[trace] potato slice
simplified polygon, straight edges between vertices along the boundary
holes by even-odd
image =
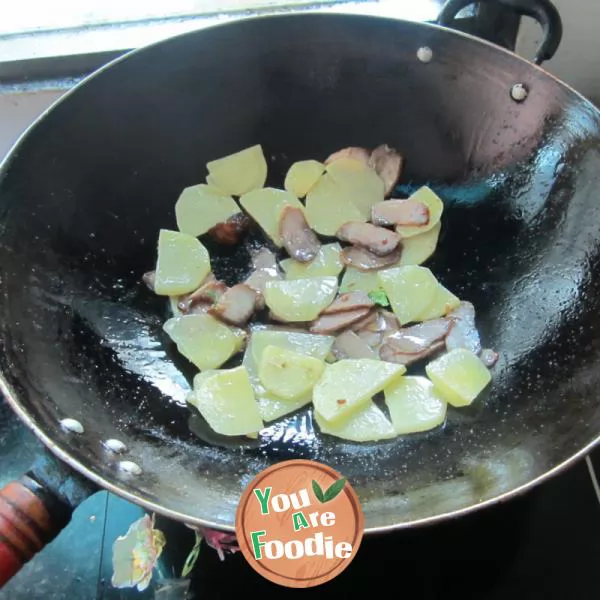
[[[429,363],[425,368],[427,375],[432,382],[438,394],[452,406],[459,407],[470,405],[491,381],[491,374],[479,357],[468,349],[457,348]]]
[[[155,293],[159,295],[174,296],[183,295],[196,289],[208,274],[211,268],[209,253],[203,244],[196,238],[188,234],[169,230],[161,229],[159,234],[158,249],[154,287]]]
[[[308,279],[316,277],[332,276],[337,277],[343,268],[343,263],[340,257],[341,247],[339,243],[323,244],[316,257],[311,261],[307,263],[302,263],[290,258],[285,259],[280,262],[281,267],[285,271],[286,279]]]
[[[429,221],[427,225],[421,226],[397,226],[396,231],[404,238],[408,238],[419,235],[429,231],[435,227],[440,221],[444,208],[443,202],[440,197],[427,186],[423,186],[413,193],[410,197],[410,199],[421,202],[427,206],[429,210]]]
[[[222,371],[218,369],[211,369],[197,373],[194,377],[192,386],[194,394],[199,388],[207,379],[216,374]]]
[[[192,314],[170,318],[164,323],[163,328],[176,345],[179,352],[202,371],[218,368],[239,350],[243,342],[241,337],[221,322],[207,314]]]
[[[214,178],[209,174],[206,178],[206,184],[210,188],[215,191],[219,194],[225,196],[229,196],[230,194],[221,190],[215,182]]]
[[[346,269],[342,278],[339,291],[342,293],[357,291],[363,291],[367,293],[381,288],[382,287],[378,277],[378,271],[364,272],[349,266]]]
[[[211,183],[218,189],[229,195],[240,196],[253,190],[258,190],[264,186],[267,175],[267,164],[261,145],[255,145],[240,151],[206,163]]]
[[[252,329],[248,351],[252,354],[252,359],[257,366],[260,363],[263,351],[269,346],[273,346],[299,354],[320,360],[324,360],[331,349],[335,339],[333,336],[326,336],[294,331],[289,331],[274,329],[270,329],[263,326],[257,326]]]
[[[389,420],[383,412],[371,400],[363,408],[345,420],[338,424],[331,424],[324,420],[318,412],[314,411],[314,419],[322,433],[340,438],[346,440],[356,442],[365,442],[378,441],[395,437],[397,434]]]
[[[297,410],[308,404],[312,401],[312,392],[291,401],[280,398],[268,392],[261,383],[258,374],[258,366],[265,348],[273,346],[323,361],[329,353],[334,342],[334,337],[290,331],[274,330],[255,326],[252,331],[249,342],[242,363],[248,370],[255,393],[258,401],[260,414],[265,421],[272,421]]]
[[[322,375],[325,367],[324,361],[271,345],[265,348],[260,359],[258,373],[260,381],[267,391],[282,399],[289,400],[295,400],[311,392],[314,386]]]
[[[402,243],[402,253],[398,266],[415,265],[419,265],[423,263],[431,257],[436,249],[441,229],[441,221],[437,221],[439,222],[430,230],[408,238],[403,238]]]
[[[335,181],[327,172],[319,180],[307,195],[305,215],[309,225],[318,234],[329,236],[334,236],[341,226],[347,222],[352,221],[365,222],[367,219],[361,210],[354,205],[348,196],[346,188]]]
[[[224,222],[235,214],[240,214],[241,210],[233,198],[218,191],[205,184],[200,184],[185,188],[180,195],[175,205],[175,213],[178,231],[197,237],[203,234],[216,225]]]
[[[266,422],[271,422],[279,419],[309,405],[313,399],[310,394],[298,398],[294,400],[285,400],[271,394],[262,394],[257,396],[257,401],[259,408],[259,412],[262,418]]]
[[[194,404],[212,429],[218,434],[230,436],[234,436],[254,434],[263,428],[264,424],[261,418],[247,369],[243,365],[232,369],[222,370],[207,377],[199,382],[198,387],[195,391],[195,400]]]
[[[397,377],[406,372],[406,368],[402,365],[371,359],[343,359],[332,364],[327,365],[324,374],[313,390],[313,401],[316,411],[330,424],[340,423],[365,407],[373,396],[387,386]]]
[[[433,303],[439,284],[434,275],[428,268],[419,266],[404,266],[378,272],[378,278],[390,302],[393,311],[402,325],[418,320],[418,316]]]
[[[343,192],[345,196],[360,212],[364,221],[369,221],[371,217],[371,209],[373,205],[384,200],[384,191],[385,184],[375,171],[360,161],[349,158],[340,158],[328,164],[326,168],[327,172]]]
[[[270,281],[265,284],[264,295],[265,303],[278,318],[286,322],[307,322],[316,319],[320,312],[332,302],[337,292],[338,282],[336,277],[318,277],[320,278],[276,281]]]
[[[273,188],[263,188],[263,189],[252,191],[244,195],[239,199],[242,206],[261,227],[271,240],[280,248],[282,244],[279,229],[280,216],[282,211],[285,206],[293,206],[304,210],[303,206],[297,198],[289,192]]]
[[[384,389],[386,403],[394,429],[399,434],[408,434],[426,431],[441,425],[445,421],[447,410],[447,403],[437,394],[431,381],[421,376],[403,376]]]
[[[305,197],[310,190],[317,182],[325,170],[325,166],[320,162],[313,160],[304,160],[293,163],[287,173],[284,183],[284,188],[299,198]]]
[[[446,315],[460,305],[460,299],[439,283],[438,285],[431,304],[416,317],[416,321],[423,321],[438,318]]]

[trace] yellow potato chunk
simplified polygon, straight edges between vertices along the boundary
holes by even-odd
[[[382,361],[374,359],[343,359],[332,364],[328,364],[322,377],[313,389],[313,402],[316,410],[328,424],[340,423],[366,406],[372,397],[388,385],[397,377],[406,372],[406,368],[402,365]]]
[[[437,194],[427,186],[423,186],[413,193],[409,199],[420,202],[426,205],[429,210],[429,221],[427,225],[417,227],[413,226],[400,226],[396,227],[396,231],[400,234],[402,238],[408,238],[422,234],[431,230],[439,223],[443,212],[444,206],[442,201]]]
[[[324,361],[271,345],[264,349],[259,365],[259,379],[267,391],[282,399],[289,400],[295,400],[311,392],[313,387],[320,378],[325,368]]]
[[[282,260],[280,264],[285,273],[287,279],[308,279],[316,277],[332,276],[337,277],[342,270],[344,265],[340,257],[341,246],[337,243],[326,244],[321,246],[317,255],[313,260],[307,263],[302,263],[290,258]]]
[[[205,184],[201,184],[184,188],[175,205],[175,213],[178,230],[193,236],[200,236],[219,223],[225,222],[232,216],[242,212],[233,198],[218,191]]]
[[[191,314],[168,319],[162,327],[176,345],[179,352],[202,371],[218,368],[239,350],[241,345],[240,336],[218,320],[209,315],[203,314]]]
[[[334,236],[343,224],[351,221],[364,222],[368,219],[360,209],[356,207],[348,196],[347,190],[333,179],[329,174],[325,173],[306,196],[306,208],[305,213],[308,224],[318,234],[329,236]]]
[[[395,437],[396,433],[393,426],[383,412],[370,400],[363,408],[345,420],[338,424],[331,424],[322,418],[318,412],[314,410],[314,419],[322,433],[340,438],[344,440],[356,442],[365,442],[378,441]]]
[[[203,379],[195,390],[195,400],[194,404],[212,429],[218,434],[230,436],[251,435],[262,429],[264,425],[259,413],[258,407],[248,373],[244,365],[232,369],[222,370]]]
[[[260,364],[262,354],[267,347],[274,346],[298,354],[311,357],[323,361],[328,354],[334,342],[334,337],[294,331],[288,331],[257,326],[252,331],[247,351],[256,365]]]
[[[458,348],[452,350],[431,362],[425,367],[427,375],[432,382],[438,394],[452,406],[459,407],[470,405],[491,381],[491,374],[479,357],[469,350]]]
[[[313,160],[304,160],[293,163],[288,171],[284,183],[284,188],[299,198],[305,197],[310,190],[317,182],[325,170],[325,166],[320,162]]]
[[[252,191],[245,194],[240,198],[240,204],[260,226],[272,241],[279,247],[282,245],[279,230],[279,225],[281,213],[285,206],[293,206],[304,210],[303,206],[297,198],[289,192],[273,188],[263,188],[263,189]]]
[[[340,284],[340,293],[343,293],[355,291],[363,291],[366,293],[382,288],[379,280],[377,271],[364,272],[349,266],[348,266],[345,271]]]
[[[411,237],[403,238],[402,243],[402,252],[398,266],[415,265],[419,265],[423,263],[432,256],[437,246],[441,228],[441,220],[434,227],[427,231]]]
[[[364,220],[371,220],[371,209],[373,205],[384,200],[384,183],[374,170],[361,162],[350,158],[340,158],[328,164],[326,168],[328,173],[342,191],[345,196],[360,212]]]
[[[441,425],[445,421],[447,410],[447,403],[437,394],[432,383],[427,378],[420,376],[403,376],[384,389],[385,399],[393,426],[397,434],[408,434],[426,431]]]
[[[246,193],[263,187],[267,177],[267,164],[261,145],[256,145],[207,163],[207,167],[211,183],[219,190],[230,195],[240,196]]]
[[[423,321],[438,318],[444,316],[456,308],[460,305],[460,299],[439,283],[433,297],[431,304],[417,316],[416,320]]]
[[[159,234],[157,259],[154,288],[157,295],[174,296],[183,295],[196,289],[211,270],[210,258],[207,249],[197,238],[188,234],[169,230],[161,229]]]
[[[290,351],[319,360],[324,360],[328,354],[334,342],[334,337],[291,331],[284,331],[255,327],[252,331],[242,364],[248,369],[253,387],[258,401],[260,414],[265,421],[272,421],[301,408],[312,401],[312,391],[294,400],[285,400],[267,391],[260,381],[258,374],[258,366],[261,360],[262,354],[267,347],[271,346]]]
[[[338,282],[336,277],[321,277],[310,279],[286,280],[276,280],[267,282],[264,291],[265,303],[278,318],[286,322],[305,322],[314,320],[334,299],[338,288]]]
[[[298,398],[294,400],[286,400],[278,397],[272,394],[262,394],[257,396],[257,400],[260,414],[265,422],[270,422],[279,419],[304,407],[311,403],[312,399],[310,394]]]
[[[419,315],[432,304],[439,285],[434,275],[428,268],[419,266],[404,266],[378,272],[378,278],[390,302],[393,311],[402,325],[418,320]]]
[[[209,174],[206,178],[206,183],[211,189],[215,191],[221,195],[228,196],[229,194],[220,189],[218,186],[215,182],[213,177]]]
[[[222,371],[215,369],[211,369],[197,373],[194,377],[192,386],[194,393],[201,385],[201,384],[213,375]],[[193,403],[192,399],[189,401]]]

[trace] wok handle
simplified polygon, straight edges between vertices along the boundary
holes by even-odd
[[[8,483],[0,492],[0,589],[14,575],[64,528],[70,520],[72,509],[61,501],[30,476],[25,475],[18,480]]]
[[[0,490],[0,589],[30,560],[57,536],[69,523],[74,510],[86,499],[98,490],[97,486],[47,451],[40,453],[29,471],[17,480],[10,482]]]
[[[559,12],[550,0],[448,0],[443,7],[438,17],[438,24],[451,28],[458,13],[463,9],[471,4],[492,3],[511,9],[520,15],[530,17],[536,20],[542,27],[544,36],[534,58],[535,64],[539,65],[553,57],[557,50],[562,39],[562,22]]]

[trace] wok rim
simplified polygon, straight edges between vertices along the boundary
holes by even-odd
[[[477,36],[434,23],[408,20],[396,17],[332,11],[323,12],[313,8],[302,11],[238,17],[168,37],[126,52],[90,73],[64,93],[42,112],[20,135],[0,162],[0,175],[5,170],[22,145],[45,117],[80,88],[110,68],[131,57],[174,40],[196,35],[203,31],[258,20],[280,20],[300,19],[305,16],[365,21],[371,20],[401,23],[418,28],[435,30],[488,46],[494,51],[504,53],[526,64],[531,69],[538,70],[542,75],[551,79],[575,96],[585,106],[600,115],[600,108],[593,104],[588,98],[568,84],[542,67],[512,51]],[[0,370],[0,391],[15,413],[53,455],[100,488],[147,510],[190,526],[210,528],[235,534],[235,517],[233,525],[225,525],[205,519],[190,516],[147,499],[112,482],[75,458],[40,427],[20,401],[3,374]],[[588,455],[592,450],[600,445],[600,430],[593,439],[566,459],[534,478],[510,490],[488,499],[462,508],[444,512],[435,515],[379,526],[365,527],[364,534],[372,536],[413,528],[419,528],[451,520],[495,506],[521,496],[563,472]]]

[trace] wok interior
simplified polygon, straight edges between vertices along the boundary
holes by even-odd
[[[298,15],[251,20],[185,35],[133,54],[100,73],[61,102],[33,128],[4,165],[0,187],[1,345],[1,367],[8,384],[34,423],[92,477],[176,518],[231,529],[241,490],[257,472],[277,460],[300,457],[326,462],[348,477],[361,497],[367,529],[409,524],[492,499],[531,481],[572,456],[598,436],[600,416],[596,393],[600,381],[598,332],[600,220],[597,192],[600,175],[599,120],[593,107],[542,72],[494,47],[426,25],[344,15]],[[296,159],[322,159],[341,146],[391,144],[408,158],[400,193],[428,183],[446,203],[439,248],[428,265],[444,285],[475,305],[483,344],[501,353],[489,391],[469,409],[450,410],[444,429],[373,444],[352,444],[314,434],[308,410],[269,427],[257,444],[241,445],[211,438],[205,425],[183,403],[194,372],[161,331],[168,307],[141,284],[141,273],[154,267],[158,229],[175,227],[174,204],[182,188],[205,180],[205,162],[257,143],[262,144],[269,161],[269,184],[281,187],[286,170]],[[231,282],[248,271],[248,244],[229,252],[210,248],[215,270]],[[83,435],[65,434],[58,425],[63,416],[78,419],[86,429]],[[122,457],[105,452],[101,441],[116,437],[129,447]],[[138,477],[122,474],[116,464],[123,458],[137,462],[144,472]],[[525,83],[530,96],[520,105],[509,98],[512,84]],[[432,47],[433,61],[423,65],[415,56],[420,46]]]

